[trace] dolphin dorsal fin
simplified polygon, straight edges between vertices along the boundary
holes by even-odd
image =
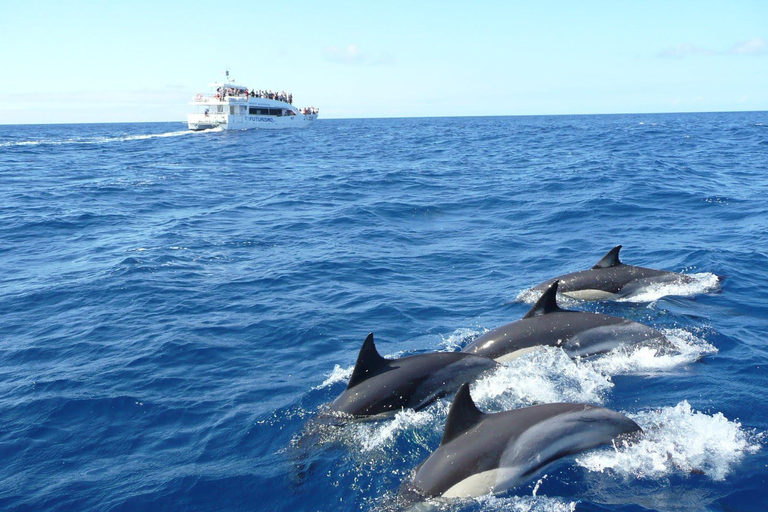
[[[622,264],[619,259],[619,252],[623,245],[618,245],[609,251],[597,264],[592,267],[592,269],[600,269],[614,267]]]
[[[479,423],[485,414],[480,411],[474,403],[471,397],[468,383],[464,383],[459,389],[454,398],[446,420],[445,430],[441,441],[441,445],[446,444],[461,434]]]
[[[557,304],[556,297],[559,281],[560,280],[555,280],[523,318],[524,319],[540,316],[553,312],[562,311]]]
[[[375,347],[373,333],[369,333],[361,348],[353,371],[348,384],[347,390],[371,377],[381,372],[388,364],[388,360],[380,355]]]

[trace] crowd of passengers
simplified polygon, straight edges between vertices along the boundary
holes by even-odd
[[[281,101],[293,104],[293,98],[292,93],[286,94],[284,91],[279,93],[271,91],[263,90],[255,91],[257,90],[242,89],[223,87],[218,87],[216,97],[219,98],[233,97],[244,98],[262,98]],[[318,114],[319,109],[315,107],[307,107],[299,110],[302,115]],[[207,109],[205,114],[208,115]]]
[[[262,98],[286,102],[292,105],[293,99],[292,93],[278,92],[263,90],[255,91],[257,90],[250,91],[247,89],[239,89],[223,87],[219,87],[217,90],[217,97],[225,98],[228,97],[237,97],[246,98],[250,96],[252,98]]]

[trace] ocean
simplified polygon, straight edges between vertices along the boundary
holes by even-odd
[[[742,511],[768,509],[768,286],[768,112],[516,117],[320,120],[311,129],[295,131],[188,132],[184,123],[0,126],[0,509],[18,511],[262,511],[397,510],[400,486],[439,443],[450,399],[383,420],[319,429],[317,417],[345,388],[363,339],[373,331],[379,351],[389,357],[461,349],[485,331],[523,317],[535,298],[529,288],[551,277],[591,267],[611,248],[621,243],[623,262],[693,275],[690,284],[655,288],[622,302],[563,302],[565,307],[626,317],[661,329],[676,347],[670,352],[642,346],[573,361],[558,348],[544,346],[474,383],[471,393],[483,411],[494,412],[553,401],[598,404],[629,415],[646,430],[641,442],[603,447],[562,459],[525,484],[503,495],[433,503],[440,511]]]

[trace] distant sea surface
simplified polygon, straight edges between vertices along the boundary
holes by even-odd
[[[267,511],[396,510],[400,485],[439,443],[449,401],[384,420],[317,429],[317,415],[344,389],[363,339],[373,331],[380,352],[388,356],[459,350],[487,330],[521,318],[531,306],[531,286],[560,274],[591,267],[611,248],[621,243],[623,262],[693,275],[692,284],[648,291],[626,302],[563,302],[566,307],[623,316],[662,329],[676,346],[670,353],[645,346],[572,362],[559,349],[543,348],[518,359],[474,384],[471,391],[481,410],[499,411],[545,402],[585,402],[624,412],[645,428],[645,439],[633,445],[617,444],[562,459],[525,484],[501,496],[433,504],[447,511],[520,511],[765,510],[768,505],[768,112],[697,114],[348,120],[322,120],[304,131],[188,132],[183,123],[0,126],[0,509],[19,511]]]

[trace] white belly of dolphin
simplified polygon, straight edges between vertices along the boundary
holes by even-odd
[[[508,480],[499,474],[507,472],[504,468],[499,468],[475,474],[459,482],[444,492],[442,496],[448,498],[462,498],[477,497],[497,491],[496,487],[498,480]]]
[[[586,289],[582,290],[577,290],[566,292],[560,292],[565,296],[579,300],[583,300],[598,301],[613,298],[617,295],[613,293],[595,289]]]
[[[508,362],[518,358],[526,354],[536,350],[539,346],[534,346],[532,347],[525,348],[509,353],[505,354],[500,357],[495,359],[497,362],[502,363]]]

